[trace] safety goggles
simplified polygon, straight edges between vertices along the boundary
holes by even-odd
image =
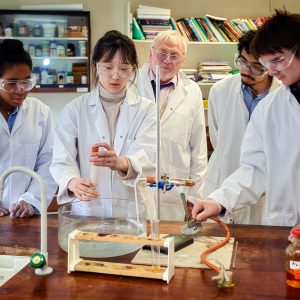
[[[299,48],[299,45],[296,45],[296,46],[287,51],[285,54],[273,60],[269,61],[264,60],[260,58],[259,61],[266,69],[270,70],[270,69],[279,71],[283,71],[287,69],[291,64]]]
[[[257,66],[249,65],[247,61],[241,57],[239,53],[236,53],[234,57],[234,63],[236,67],[240,70],[247,70],[252,74],[255,76],[263,76],[267,74],[268,73],[268,69],[267,69],[263,66]]]
[[[120,77],[125,78],[129,77],[132,75],[133,69],[132,65],[128,64],[121,64],[103,63],[99,62],[96,64],[97,70],[98,72],[111,76],[117,73]]]
[[[161,62],[162,62],[168,59],[171,62],[175,64],[179,63],[182,59],[182,55],[179,53],[168,53],[162,50],[156,49],[154,49],[154,53],[157,59]]]
[[[9,80],[1,78],[0,81],[0,89],[3,91],[10,93],[14,93],[22,90],[25,92],[32,90],[36,83],[36,79],[32,74],[31,78],[22,80]]]

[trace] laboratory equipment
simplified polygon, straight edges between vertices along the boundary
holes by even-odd
[[[120,235],[116,234],[110,235],[104,235],[96,233],[84,232],[77,230],[75,230],[69,234],[68,244],[69,248],[68,257],[68,273],[76,271],[90,272],[108,274],[127,276],[139,277],[157,279],[163,280],[169,283],[175,271],[174,260],[174,237],[162,238],[154,240],[148,237],[135,237],[131,235]],[[80,257],[80,251],[79,242],[82,241],[91,241],[101,243],[103,242],[117,244],[118,247],[124,243],[128,243],[141,246],[141,245],[146,244],[158,247],[162,246],[168,248],[167,267],[161,267],[155,271],[151,266],[111,262],[87,260]]]
[[[134,201],[123,199],[111,199],[100,198],[88,201],[75,201],[66,204],[60,207],[58,213],[58,239],[59,245],[64,251],[68,251],[68,237],[70,233],[76,229],[82,231],[106,235],[112,234],[125,235],[129,235],[141,237],[145,237],[147,232],[146,221],[146,207],[142,204]],[[135,251],[139,249],[139,245],[129,244],[116,245],[115,243],[102,243],[91,241],[79,241],[79,250],[82,256],[93,258],[114,257],[127,254]],[[111,210],[105,209],[108,200],[111,204]]]
[[[286,284],[293,287],[298,288],[300,288],[300,227],[296,227],[291,230],[292,236],[293,234],[292,242],[286,249]]]
[[[190,209],[188,207],[185,195],[183,191],[181,191],[180,195],[185,212],[185,219],[187,222],[181,229],[181,233],[185,235],[194,235],[201,231],[202,227],[201,223],[200,222],[196,222],[192,217]]]
[[[21,166],[16,166],[8,169],[3,172],[0,177],[0,209],[3,210],[1,207],[4,189],[4,184],[6,177],[15,172],[21,172],[25,173],[33,178],[38,181],[40,189],[41,195],[41,253],[34,253],[31,259],[36,261],[36,256],[40,257],[43,261],[43,263],[39,263],[36,267],[35,273],[38,275],[47,275],[52,273],[53,269],[48,266],[47,238],[47,198],[46,189],[45,185],[41,176],[32,170],[28,168]]]

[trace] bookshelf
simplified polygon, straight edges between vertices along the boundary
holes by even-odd
[[[254,18],[271,15],[277,9],[283,9],[284,5],[289,12],[300,13],[300,1],[290,0],[251,0],[253,1],[237,0],[187,0],[184,1],[180,0],[128,0],[128,10],[134,17],[139,5],[146,5],[156,7],[171,9],[171,16],[176,20],[185,17],[200,17],[206,14],[223,17],[228,19],[241,18]],[[237,43],[229,42],[189,42],[188,51],[183,68],[196,68],[198,63],[202,60],[216,59],[228,61],[231,67],[233,67],[233,57],[237,48]],[[137,51],[140,64],[144,63],[147,60],[151,41],[147,40],[134,40]],[[211,84],[200,84],[204,98],[207,98]],[[130,15],[128,12],[128,22],[130,22]]]

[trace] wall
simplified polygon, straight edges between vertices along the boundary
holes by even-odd
[[[80,1],[76,0],[26,0],[8,0],[10,1],[0,0],[0,9],[20,9],[20,5],[23,4],[66,4],[83,3],[85,11],[90,11],[91,35],[91,50],[99,38],[107,31],[115,28],[125,34],[127,31],[128,20],[126,12],[127,8],[127,0],[84,0]],[[62,109],[67,103],[82,94],[78,93],[32,93],[31,96],[38,98],[48,105],[53,111],[54,119],[55,123]]]
[[[144,4],[153,6],[171,8],[172,15],[175,19],[185,16],[190,16],[203,15],[207,13],[220,16],[224,16],[228,18],[243,17],[253,17],[267,15],[274,11],[274,8],[283,8],[283,3],[289,11],[300,13],[300,0],[253,0],[249,1],[241,0],[185,0],[130,0],[131,12],[135,13],[138,4]],[[128,22],[127,7],[129,0],[84,0],[80,1],[76,0],[9,0],[10,1],[0,0],[0,9],[19,9],[21,4],[39,4],[84,3],[84,10],[91,12],[91,50],[98,39],[107,31],[112,29],[116,29],[124,33],[128,33]],[[53,109],[55,122],[65,104],[81,94],[77,93],[36,93],[32,95],[40,99]],[[147,57],[148,53],[143,50],[142,55],[138,58],[141,64]],[[199,47],[191,46],[190,55],[193,56],[195,51],[199,51]],[[211,47],[208,51],[212,56],[217,48]]]

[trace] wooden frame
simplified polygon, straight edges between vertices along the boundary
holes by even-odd
[[[68,273],[78,271],[98,273],[128,276],[166,280],[168,284],[175,272],[174,259],[174,238],[160,238],[156,240],[147,237],[143,237],[128,235],[119,235],[115,234],[111,235],[101,235],[95,232],[84,232],[76,229],[69,234],[68,239]],[[151,266],[132,264],[127,264],[111,262],[88,260],[80,258],[79,247],[79,241],[108,242],[147,245],[168,247],[168,262],[167,267],[160,267],[159,270]]]

